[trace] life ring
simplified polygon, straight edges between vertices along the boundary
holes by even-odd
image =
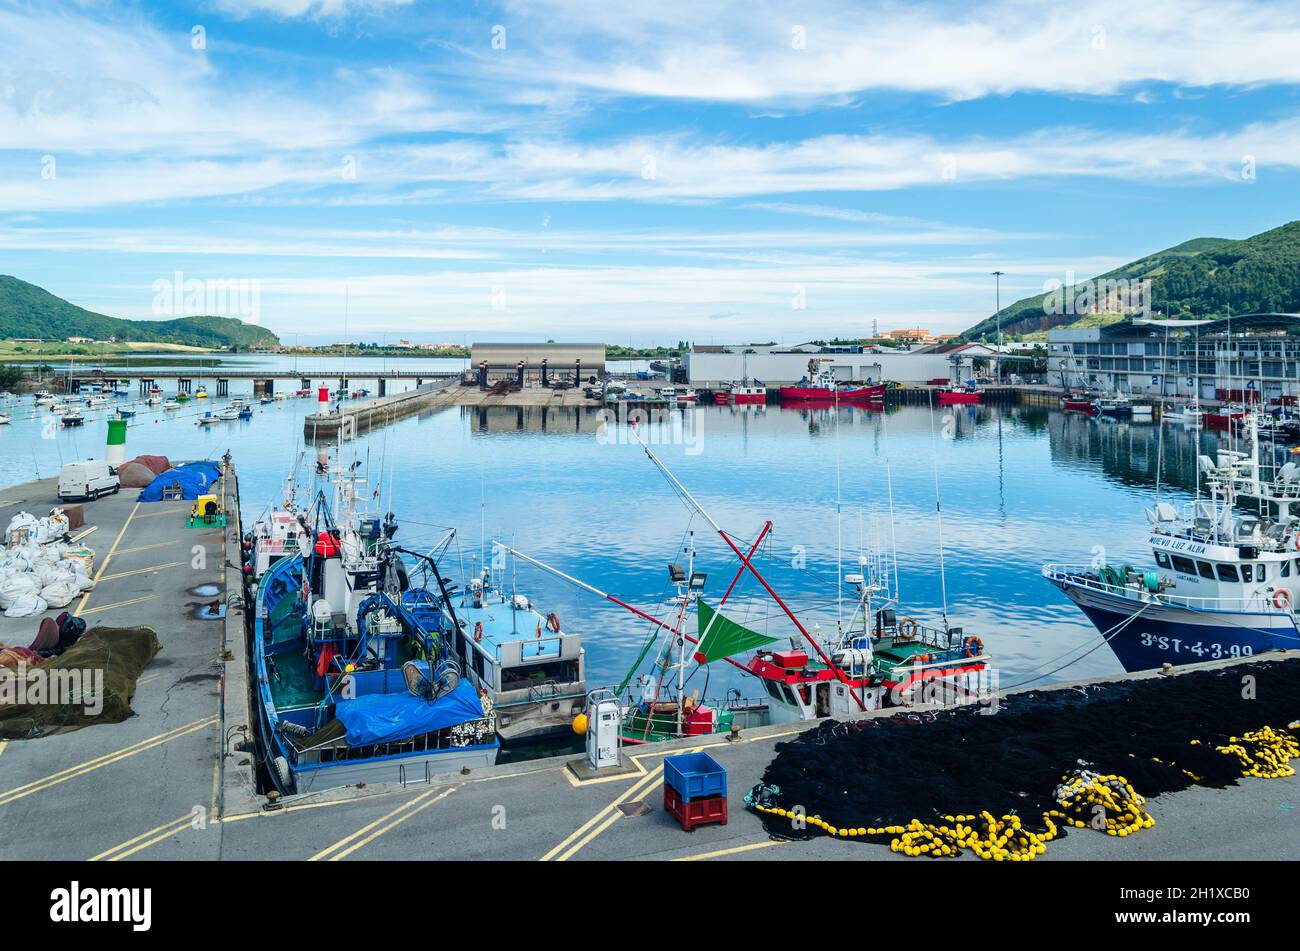
[[[554,633],[559,633],[561,629],[561,625],[558,616],[555,612],[550,612],[547,617],[546,625],[549,630]]]
[[[1285,589],[1278,589],[1273,593],[1272,601],[1275,607],[1279,610],[1285,610],[1290,607],[1291,599],[1289,591]]]
[[[1294,537],[1293,543],[1296,550],[1300,552],[1300,531],[1298,531]]]
[[[966,637],[963,643],[967,657],[976,657],[983,653],[984,646],[981,639],[978,636],[973,635]]]
[[[482,641],[483,633],[482,621],[476,621],[473,634],[476,643],[480,643]]]
[[[916,620],[910,617],[906,617],[898,622],[898,631],[900,635],[909,638],[914,637],[917,631],[918,627]]]

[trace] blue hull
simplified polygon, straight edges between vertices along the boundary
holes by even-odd
[[[1167,662],[1178,665],[1221,659],[1250,656],[1270,650],[1297,646],[1295,637],[1285,637],[1275,630],[1250,627],[1251,615],[1239,615],[1239,622],[1230,625],[1138,617],[1109,639],[1109,645],[1126,671],[1133,671],[1157,668]],[[1133,612],[1121,613],[1082,603],[1080,607],[1101,633],[1117,630]]]

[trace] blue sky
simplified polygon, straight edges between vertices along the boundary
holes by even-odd
[[[465,4],[383,0],[225,0],[188,4],[0,2],[0,268],[100,313],[142,318],[160,316],[155,281],[254,281],[260,301],[257,319],[292,343],[342,338],[360,339],[586,338],[621,343],[791,340],[909,326],[958,332],[993,311],[993,269],[1002,270],[1004,304],[1072,274],[1083,277],[1196,236],[1246,237],[1294,219],[1300,176],[1300,6],[1231,2],[907,4],[746,2],[596,4],[574,0]]]

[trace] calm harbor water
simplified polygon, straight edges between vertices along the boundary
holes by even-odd
[[[1038,574],[1046,561],[1089,561],[1100,544],[1111,562],[1148,563],[1142,507],[1153,501],[1159,459],[1165,500],[1180,504],[1193,492],[1196,436],[1179,427],[1135,425],[1028,407],[902,408],[885,413],[848,408],[832,410],[709,406],[693,410],[685,427],[644,430],[670,438],[656,450],[720,524],[738,537],[753,538],[767,518],[775,523],[758,565],[810,628],[835,624],[837,537],[842,539],[846,572],[852,571],[860,546],[896,547],[902,612],[933,623],[943,615],[935,477],[938,471],[948,616],[985,640],[1005,686],[1047,674],[1044,681],[1120,672],[1120,666],[1079,612]],[[667,563],[682,559],[683,540],[694,530],[697,569],[709,573],[705,595],[717,601],[737,569],[737,561],[702,519],[693,516],[637,446],[614,429],[601,428],[596,410],[450,408],[401,420],[352,444],[375,482],[384,468],[383,493],[403,526],[398,538],[410,547],[431,546],[449,526],[459,531],[447,563],[458,581],[474,568],[484,536],[503,541],[647,610],[666,613]],[[301,474],[307,481],[315,451],[302,445],[302,415],[315,407],[306,399],[256,407],[253,420],[204,428],[194,422],[201,403],[172,414],[141,407],[128,432],[128,456],[148,451],[178,459],[217,458],[229,449],[239,468],[246,523],[279,497],[285,476],[306,452]],[[652,631],[648,624],[523,562],[508,568],[518,589],[584,635],[592,685],[618,681]],[[103,454],[105,410],[92,411],[82,428],[62,429],[33,413],[29,397],[8,407],[14,422],[0,429],[0,486],[56,474],[61,462]],[[778,637],[791,627],[751,578],[741,584],[727,608],[737,620]],[[745,685],[727,665],[713,665],[707,694]],[[842,515],[836,519],[838,469]],[[1204,452],[1217,437],[1202,435]],[[706,688],[704,673],[691,686]]]

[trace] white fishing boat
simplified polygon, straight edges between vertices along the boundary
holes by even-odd
[[[1188,402],[1179,407],[1172,407],[1162,412],[1162,421],[1172,423],[1199,425],[1205,413],[1196,402]]]
[[[216,418],[223,421],[236,421],[239,417],[239,407],[232,405],[218,410],[215,414]]]
[[[180,409],[182,405],[174,400],[167,400],[162,406],[162,408],[168,411]]]

